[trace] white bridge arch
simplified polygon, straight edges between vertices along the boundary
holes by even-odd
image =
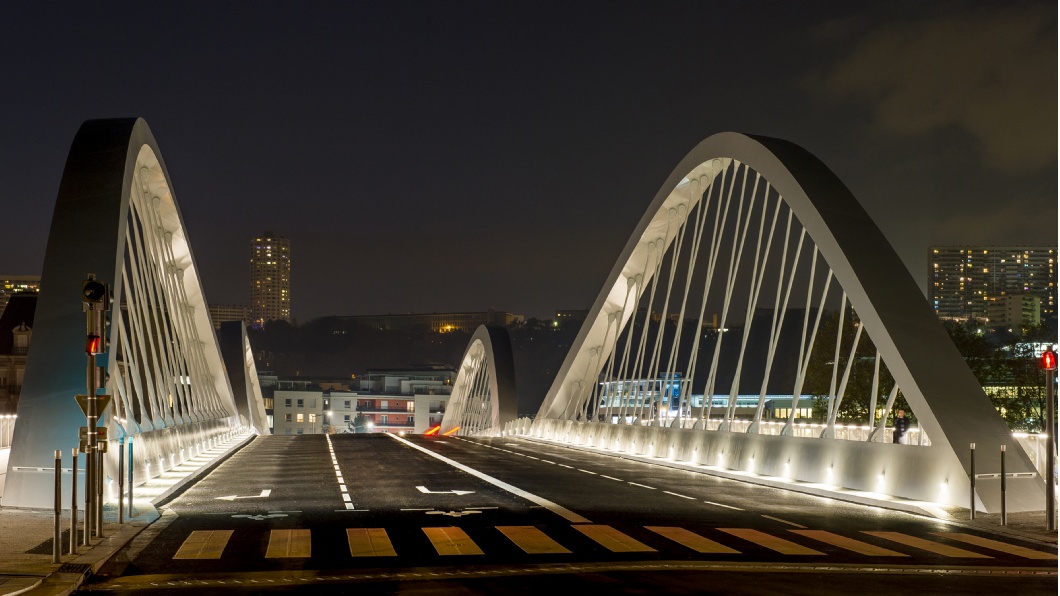
[[[709,462],[731,469],[753,468],[757,473],[968,507],[969,444],[978,446],[977,471],[999,472],[1002,445],[1009,445],[1007,471],[1027,475],[1009,481],[1008,508],[1013,511],[1043,508],[1044,482],[978,384],[895,251],[852,194],[827,167],[807,151],[787,141],[728,132],[711,136],[694,148],[674,170],[648,208],[607,279],[528,432],[534,436],[695,463]],[[793,424],[826,303],[842,291],[826,411],[828,423],[816,439],[794,436]],[[789,302],[804,294],[795,279],[800,262],[807,275],[802,328],[786,425],[768,433],[763,429],[762,412]],[[837,440],[836,417],[863,334],[877,347],[870,411],[874,430],[862,441]],[[880,444],[898,389],[919,420],[919,445]],[[704,364],[697,361],[710,285],[722,304],[707,377],[694,378]],[[751,358],[765,371],[753,417],[742,427],[734,415]],[[763,295],[773,313],[764,354],[749,354],[748,341]],[[727,391],[718,363],[729,326],[743,327],[742,337],[724,343],[739,349]],[[980,482],[974,499],[979,509],[1000,510],[998,481]],[[695,339],[687,360],[679,361],[681,327],[698,312]],[[856,312],[854,343],[841,349],[846,311]],[[889,395],[877,402],[881,381],[881,362],[895,381]],[[716,394],[726,410],[716,425],[708,421]],[[700,385],[705,390],[698,411],[691,397]],[[673,418],[660,415],[672,398],[677,408]],[[669,317],[679,321],[675,333],[664,328]],[[771,300],[765,277],[777,280]],[[877,405],[885,403],[882,419],[876,424]],[[634,337],[636,325],[642,324],[639,347]],[[653,339],[647,329],[659,322]],[[667,346],[666,333],[677,334]]]
[[[101,415],[99,425],[109,428],[110,441],[134,437],[136,484],[157,475],[196,453],[206,441],[242,427],[268,433],[256,384],[236,403],[168,173],[156,142],[144,119],[87,120],[73,141],[60,186],[49,235],[38,302],[3,496],[4,506],[51,507],[53,476],[40,470],[54,466],[53,450],[61,450],[65,459],[78,444],[78,429],[87,422],[73,396],[86,393],[85,318],[79,298],[82,280],[90,273],[111,287],[109,348],[96,362],[106,369],[106,393],[114,398]],[[253,361],[245,362],[246,337],[244,332],[237,341],[235,365],[252,369]],[[110,448],[104,474],[116,480],[117,448]],[[64,475],[64,491],[69,492],[70,475]]]
[[[513,356],[508,332],[504,327],[480,325],[473,334],[463,356],[439,430],[440,435],[456,434],[460,436],[487,436],[497,434],[503,426],[515,420],[517,413]]]

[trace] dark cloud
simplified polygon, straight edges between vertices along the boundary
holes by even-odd
[[[858,102],[871,112],[873,128],[880,134],[917,138],[951,126],[970,135],[978,151],[982,166],[1012,174],[1023,174],[1056,165],[1057,157],[1057,77],[1056,4],[1039,3],[1015,3],[1011,5],[989,6],[885,23],[860,32],[863,20],[832,21],[820,31],[820,39],[839,39],[855,31],[861,36],[849,53],[809,79],[808,89],[832,99]]]

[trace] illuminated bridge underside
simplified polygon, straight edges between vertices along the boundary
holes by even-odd
[[[513,357],[509,335],[504,327],[482,325],[477,328],[470,341],[461,362],[446,411],[440,426],[440,434],[455,434],[461,436],[491,436],[499,434],[502,427],[514,420],[517,414]]]
[[[1008,510],[1042,510],[1045,484],[982,390],[892,247],[850,192],[826,166],[802,148],[782,140],[724,132],[702,141],[676,168],[648,208],[605,283],[532,425],[522,420],[507,427],[514,432],[603,448],[923,500],[968,506],[969,443],[977,444],[976,472],[1000,472],[1000,446],[1008,445],[1007,472],[1028,475],[1008,481]],[[813,377],[828,387],[822,406],[827,423],[811,433],[795,421],[796,410],[813,405],[799,400]],[[908,403],[919,422],[911,444],[892,444],[886,423],[899,395]],[[862,391],[865,432],[855,437],[836,424],[842,406],[855,403],[855,391]],[[975,498],[980,509],[1000,510],[999,481],[979,481]],[[767,395],[781,394],[795,397],[774,423],[764,416]],[[757,408],[737,414],[737,396],[759,393]]]
[[[86,393],[85,318],[80,303],[81,283],[89,272],[112,288],[108,351],[96,361],[107,369],[106,393],[114,397],[99,423],[108,427],[111,441],[104,472],[111,482],[117,478],[117,438],[133,438],[137,484],[179,463],[212,437],[244,425],[261,426],[260,416],[239,416],[170,180],[154,138],[143,119],[87,121],[75,137],[62,179],[51,226],[35,318],[34,335],[20,400],[3,501],[4,506],[51,507],[53,475],[36,469],[53,467],[53,450],[61,449],[66,462],[78,441],[78,429],[87,422],[73,396]],[[248,399],[261,404],[260,392],[254,386]],[[64,476],[65,491],[69,492],[70,474]],[[103,498],[114,497],[115,482]]]

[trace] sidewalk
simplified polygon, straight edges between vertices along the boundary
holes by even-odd
[[[970,520],[970,509],[907,499],[885,495],[744,472],[711,466],[669,461],[664,459],[619,453],[584,446],[570,445],[536,438],[518,437],[525,440],[586,451],[598,454],[726,478],[733,480],[824,497],[837,500],[930,517],[950,525],[967,528],[1053,547],[1058,546],[1058,531],[1047,531],[1045,511],[1012,513],[1007,513],[1005,526],[1001,524],[1001,517],[999,513],[988,514],[977,511],[975,520]]]
[[[104,504],[103,538],[94,540],[90,546],[79,546],[76,554],[68,554],[70,522],[70,510],[64,510],[62,520],[61,564],[52,563],[53,513],[51,509],[29,509],[0,507],[0,596],[10,596],[26,593],[37,595],[64,595],[75,591],[87,577],[98,570],[106,561],[161,516],[154,505],[164,501],[190,483],[205,475],[237,450],[252,440],[253,434],[234,434],[210,449],[134,489],[133,518],[126,517],[126,523],[118,525],[117,502]],[[78,511],[79,529],[83,529],[83,511]]]

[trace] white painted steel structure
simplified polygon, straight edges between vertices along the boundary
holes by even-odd
[[[499,434],[502,427],[516,418],[517,412],[517,402],[515,390],[514,367],[510,339],[504,327],[480,325],[472,336],[463,356],[448,404],[439,429],[439,434],[456,434],[460,436],[493,436]]]
[[[68,457],[86,420],[73,395],[86,393],[85,319],[79,298],[81,281],[90,273],[112,288],[108,349],[97,361],[106,368],[106,393],[114,397],[100,421],[110,429],[111,444],[105,469],[111,497],[116,489],[117,439],[128,438],[133,444],[137,484],[198,453],[206,443],[240,426],[236,406],[171,182],[153,136],[143,119],[91,120],[82,125],[72,145],[58,195],[49,238],[35,320],[34,335],[21,396],[3,500],[4,506],[51,507],[52,475],[38,471],[51,465],[56,448]]]
[[[604,285],[531,426],[522,421],[509,425],[510,430],[543,438],[700,463],[968,507],[969,445],[976,442],[978,472],[999,472],[1001,445],[1017,445],[890,244],[846,187],[815,157],[789,141],[723,132],[704,140],[682,160],[649,206]],[[816,439],[794,436],[797,396],[784,425],[763,425],[764,398],[781,379],[773,365],[785,357],[794,363],[787,395],[801,396],[814,366],[826,365],[830,383],[824,403],[826,422]],[[837,437],[836,423],[853,367],[870,341],[875,347],[866,421],[875,428],[861,442]],[[1044,481],[1022,449],[1009,448],[1006,471],[1028,476],[1008,480],[1009,511],[1044,509]],[[915,445],[885,443],[891,430],[884,426],[900,392],[920,422]],[[741,387],[761,388],[757,410],[750,420],[738,421],[733,412]],[[1000,510],[999,482],[980,481],[974,499],[979,509]],[[693,409],[688,397],[729,393],[728,408],[712,412],[710,399]],[[821,341],[825,310],[838,314],[837,328],[850,330]],[[674,399],[661,400],[657,387],[680,377]],[[624,396],[601,395],[601,387],[627,387]],[[721,313],[715,330],[711,313]]]

